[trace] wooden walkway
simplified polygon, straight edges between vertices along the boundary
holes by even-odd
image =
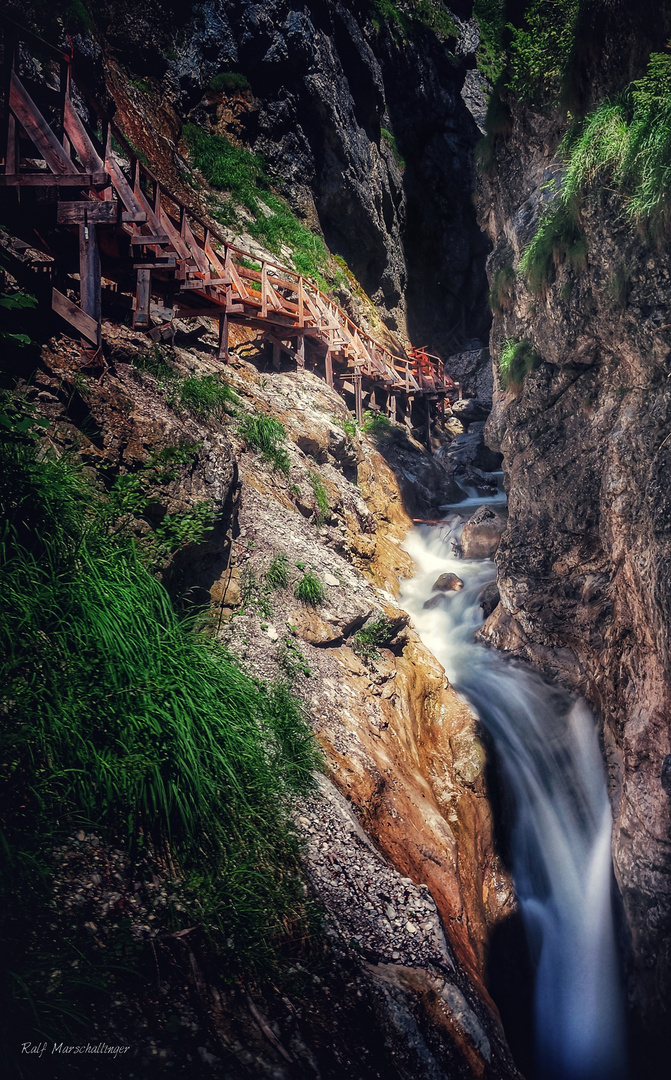
[[[71,89],[75,82],[70,56],[39,41],[41,54],[47,49],[60,74],[58,90],[43,91],[39,106],[16,71],[18,37],[30,45],[32,35],[3,18],[5,63],[3,128],[0,132],[0,189],[13,189],[24,217],[35,207],[60,232],[72,235],[65,244],[43,243],[35,229],[29,243],[51,257],[52,293],[52,308],[82,336],[84,352],[95,353],[101,346],[102,310],[132,311],[133,326],[155,333],[157,316],[168,328],[174,318],[210,317],[219,323],[219,358],[228,362],[229,326],[235,322],[258,330],[278,370],[283,355],[292,357],[299,369],[311,366],[345,397],[351,395],[359,422],[365,405],[397,419],[397,405],[408,419],[416,396],[444,404],[445,396],[461,396],[459,387],[445,371],[441,359],[420,348],[397,355],[354,324],[350,317],[307,278],[228,242],[213,224],[204,222],[169,191],[138,158],[114,124],[90,101],[100,120],[95,132],[84,123],[73,103]],[[78,304],[66,295],[68,291],[80,294]],[[113,139],[125,156],[113,150]],[[86,101],[86,88],[76,84]]]

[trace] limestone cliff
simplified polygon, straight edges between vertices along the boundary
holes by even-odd
[[[669,776],[671,690],[669,644],[671,547],[668,489],[671,351],[668,312],[671,295],[665,246],[626,222],[623,197],[608,187],[607,174],[585,191],[580,203],[579,225],[586,246],[573,258],[557,249],[542,281],[532,286],[518,269],[520,257],[539,227],[551,191],[561,188],[566,163],[557,148],[568,122],[561,110],[530,106],[504,90],[499,106],[506,118],[492,137],[495,153],[481,180],[479,213],[495,248],[488,264],[496,311],[492,335],[496,390],[487,432],[489,445],[502,451],[511,516],[497,556],[501,602],[486,624],[485,637],[500,648],[521,655],[586,696],[600,721],[614,813],[613,848],[630,1002],[642,1060],[667,1027],[671,983],[671,888]],[[628,6],[615,4],[606,21],[585,31],[582,108],[586,111],[644,73],[650,49],[662,49],[670,28],[666,5],[635,13]],[[515,383],[499,374],[497,360],[517,343],[528,343],[533,353],[526,373]]]

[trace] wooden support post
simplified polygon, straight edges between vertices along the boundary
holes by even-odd
[[[261,318],[267,318],[268,296],[268,292],[267,269],[265,261],[261,265],[261,279],[262,297]]]
[[[61,105],[61,121],[62,143],[64,149],[67,155],[71,157],[71,144],[66,132],[65,121],[66,102],[69,98],[70,94],[70,89],[71,67],[70,63],[64,60],[60,66],[60,83]]]
[[[409,370],[409,362],[406,358],[405,367],[405,385],[406,393],[408,393],[410,389]]]
[[[79,258],[80,280],[80,308],[95,321],[97,325],[98,346],[101,342],[101,271],[100,258],[95,225],[79,224]]]
[[[134,313],[133,322],[134,327],[144,328],[148,329],[150,324],[151,275],[151,270],[146,268],[137,268],[136,291],[136,305]]]
[[[426,414],[426,447],[431,455],[431,404],[429,399],[425,396]]]
[[[229,341],[228,314],[225,312],[219,319],[219,332],[218,357],[223,363],[228,364],[229,360]]]
[[[362,387],[362,377],[358,368],[356,370],[353,379],[355,394],[355,412],[357,423],[361,425],[363,418]]]
[[[396,421],[396,404],[397,402],[396,395],[393,391],[389,391],[388,396],[388,413],[389,417],[392,421]]]
[[[325,374],[327,383],[329,387],[333,387],[334,384],[333,379],[333,369],[331,349],[327,347],[325,361]]]
[[[3,127],[3,141],[5,145],[5,174],[14,175],[19,172],[19,163],[17,149],[17,139],[16,120],[9,106],[11,81],[16,61],[17,39],[6,27],[4,34],[5,67],[4,78],[5,123]]]
[[[273,341],[272,346],[272,361],[273,367],[276,371],[280,372],[281,356],[281,349],[279,344]]]
[[[301,275],[298,284],[298,323],[299,327],[303,327],[305,323],[304,310],[304,294],[303,279]]]
[[[305,333],[299,333],[297,337],[296,357],[298,366],[299,368],[304,369],[305,365]]]

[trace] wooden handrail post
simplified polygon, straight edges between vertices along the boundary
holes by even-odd
[[[297,338],[296,357],[298,366],[301,370],[305,368],[305,333],[299,333]]]
[[[355,412],[357,423],[361,425],[363,418],[362,391],[362,377],[359,368],[357,367],[353,376],[353,380],[355,391]]]
[[[264,260],[261,265],[261,277],[262,299],[261,315],[264,320],[267,316],[268,296],[267,266]]]
[[[331,350],[327,345],[325,360],[325,374],[327,383],[329,387],[333,387],[333,368]]]
[[[86,223],[79,225],[80,304],[82,310],[97,323],[97,345],[101,345],[101,271],[100,256],[95,225],[90,225]]]
[[[305,324],[304,311],[304,300],[303,277],[299,275],[298,288],[298,326],[302,328]]]
[[[229,339],[228,316],[225,310],[224,313],[219,319],[219,332],[218,357],[223,363],[228,364],[229,360]]]
[[[62,138],[62,145],[67,155],[71,157],[71,144],[66,133],[65,124],[65,118],[66,102],[70,95],[71,64],[67,61],[63,60],[60,66],[60,94],[61,98],[60,107],[60,114]]]
[[[9,175],[16,175],[19,170],[16,121],[13,113],[10,108],[10,91],[12,76],[15,66],[18,43],[16,36],[5,28],[4,33],[5,61],[4,79],[5,121],[3,127],[3,140],[5,148],[5,172]]]

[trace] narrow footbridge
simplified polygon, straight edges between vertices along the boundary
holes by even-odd
[[[131,313],[133,326],[157,334],[176,318],[210,317],[219,323],[218,358],[228,363],[230,324],[235,323],[258,330],[278,370],[283,357],[291,357],[300,371],[310,367],[347,398],[351,395],[358,420],[365,406],[397,418],[397,401],[407,419],[418,396],[443,406],[446,396],[461,396],[459,387],[445,371],[442,360],[420,348],[396,354],[358,327],[336,303],[305,277],[228,242],[213,223],[206,223],[160,182],[74,76],[71,57],[2,17],[5,87],[0,142],[0,202],[22,239],[45,256],[33,269],[41,276],[41,295],[51,294],[52,308],[81,336],[83,353],[90,358],[100,349],[102,312],[119,321]],[[19,39],[48,61],[49,78],[33,86],[18,71]],[[97,126],[83,120],[73,98],[86,100]]]

